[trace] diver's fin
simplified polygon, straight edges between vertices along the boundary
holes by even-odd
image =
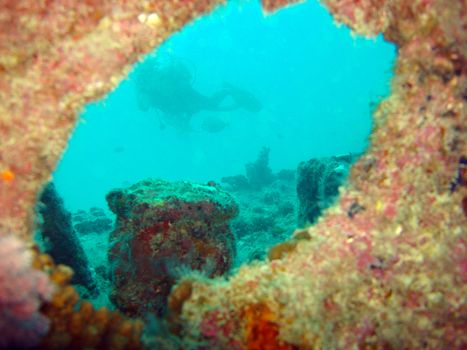
[[[223,88],[226,89],[231,97],[239,107],[244,109],[250,112],[259,112],[263,107],[261,102],[251,93],[241,88],[235,86],[230,83],[223,81]]]

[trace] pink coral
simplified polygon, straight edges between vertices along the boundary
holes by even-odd
[[[0,348],[9,348],[16,347],[27,348],[37,345],[41,336],[48,331],[49,323],[46,317],[38,312],[42,302],[51,298],[54,286],[48,281],[46,274],[31,267],[32,255],[23,242],[13,236],[0,237],[0,335]]]

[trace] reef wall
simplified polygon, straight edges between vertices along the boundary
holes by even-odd
[[[169,304],[172,308],[174,327],[182,338],[192,342],[209,343],[209,348],[250,349],[339,348],[462,348],[466,346],[467,245],[466,130],[466,5],[463,1],[441,0],[328,0],[323,2],[337,20],[363,35],[382,34],[399,47],[391,95],[375,111],[371,148],[352,169],[349,187],[342,192],[340,201],[308,232],[298,232],[293,242],[274,248],[280,259],[244,267],[227,282],[185,280],[173,293]],[[128,1],[44,2],[7,0],[2,3],[0,25],[0,236],[14,234],[26,239],[31,238],[33,209],[40,188],[48,179],[65,147],[79,110],[87,102],[99,98],[116,86],[136,60],[190,20],[213,8],[220,1]],[[43,257],[34,265],[50,273],[60,292],[45,311],[52,324],[47,344],[73,344],[78,348],[104,340],[102,348],[126,337],[130,347],[140,346],[133,333],[139,334],[141,327],[109,315],[109,311],[95,312],[84,302],[79,312],[72,311],[77,297],[67,285],[66,268],[57,270]],[[92,336],[88,328],[94,321],[106,337]],[[266,0],[267,9],[274,9],[286,4],[285,0]],[[55,328],[60,336],[52,336]]]
[[[29,0],[8,0],[2,2],[0,22],[0,192],[0,232],[17,234],[25,238],[30,236],[33,213],[33,204],[41,187],[50,177],[66,145],[77,118],[77,114],[86,103],[100,98],[115,87],[125,77],[132,65],[144,54],[149,52],[171,34],[192,19],[212,9],[220,0],[206,0],[184,2],[176,1],[144,1],[138,2],[116,1],[52,2],[46,3]]]
[[[270,255],[271,261],[242,267],[228,282],[185,280],[179,287],[186,289],[190,283],[190,291],[178,313],[184,339],[210,342],[210,348],[261,349],[335,349],[445,348],[460,349],[467,346],[466,324],[467,308],[467,250],[466,125],[466,8],[460,2],[444,1],[324,1],[337,20],[350,25],[356,32],[369,35],[383,32],[385,37],[399,45],[391,95],[377,107],[374,117],[375,128],[370,149],[351,170],[350,184],[342,191],[339,203],[327,211],[317,224],[306,231],[297,232],[295,238],[272,249]]]

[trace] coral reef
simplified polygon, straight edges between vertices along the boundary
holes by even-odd
[[[42,303],[51,299],[54,287],[46,274],[31,267],[33,254],[18,237],[11,236],[0,236],[0,349],[31,348],[38,345],[42,336],[48,332],[49,326],[49,320],[38,311]]]
[[[270,185],[275,179],[275,175],[269,166],[269,157],[270,149],[267,147],[262,147],[255,162],[245,164],[246,175],[239,175],[222,177],[221,182],[228,185],[230,190],[236,191],[243,190],[260,190],[262,187]]]
[[[89,267],[88,261],[81,244],[73,228],[71,220],[71,215],[64,207],[63,201],[59,196],[53,183],[49,183],[44,188],[39,198],[37,209],[41,223],[39,228],[41,239],[45,242],[46,252],[53,257],[54,261],[58,264],[63,264],[69,266],[73,269],[74,273],[72,280],[72,284],[79,284],[83,286],[94,296],[97,292],[97,288]]]
[[[255,162],[246,164],[246,176],[250,185],[254,188],[260,188],[266,185],[269,185],[274,180],[274,176],[269,166],[269,157],[270,149],[267,147],[263,147],[260,152]]]
[[[234,176],[230,176],[222,177],[221,180],[222,183],[227,185],[229,190],[237,191],[242,190],[248,190],[250,189],[250,185],[249,181],[245,175],[232,175]]]
[[[301,348],[402,348],[415,349],[464,348],[467,344],[465,328],[467,286],[465,216],[462,206],[467,194],[466,186],[458,186],[452,191],[452,182],[458,177],[461,160],[467,152],[465,100],[466,78],[465,24],[466,6],[442,1],[339,1],[327,0],[326,4],[338,19],[348,24],[359,33],[375,34],[382,30],[385,36],[399,45],[391,96],[382,102],[375,112],[375,127],[369,152],[354,165],[347,188],[342,191],[340,201],[314,226],[306,230],[310,238],[282,244],[271,251],[271,262],[242,267],[227,283],[193,281],[191,294],[181,307],[185,338],[206,339],[215,348],[228,348],[233,341],[241,348],[249,348],[248,327],[249,318],[243,312],[253,305],[262,305],[272,317],[277,336],[284,346],[288,344]],[[231,324],[236,324],[226,334],[225,327]],[[207,321],[210,333],[204,332]]]
[[[297,201],[296,188],[294,176],[290,176],[292,172],[286,171],[289,175],[281,177],[275,176],[273,182],[260,188],[246,187],[237,187],[229,186],[229,191],[234,197],[239,207],[239,215],[232,220],[232,230],[236,238],[237,252],[237,256],[235,262],[235,266],[239,266],[244,263],[264,258],[267,254],[267,250],[272,246],[288,238],[296,227],[296,205]]]
[[[350,156],[336,156],[327,158],[313,159],[300,163],[297,172],[297,193],[299,201],[298,226],[302,227],[314,223],[325,209],[331,206],[337,198],[339,187],[343,185],[347,177],[350,166],[357,157]]]
[[[2,15],[0,19],[0,172],[0,232],[12,232],[25,238],[31,237],[33,223],[32,209],[44,184],[49,181],[77,120],[78,113],[85,104],[102,97],[119,83],[143,54],[149,53],[169,36],[191,20],[212,9],[222,0],[199,0],[181,3],[177,1],[150,1],[135,2],[121,1],[113,2],[99,1],[46,3],[32,0],[5,0],[0,4]]]
[[[275,315],[270,311],[266,305],[260,304],[254,304],[247,307],[243,316],[246,322],[245,328],[246,330],[246,349],[251,350],[292,350],[297,349],[297,347],[279,340],[279,327],[275,322]]]
[[[119,309],[129,315],[143,315],[149,312],[154,312],[159,315],[164,314],[166,307],[166,300],[172,286],[180,273],[176,269],[200,270],[212,277],[226,272],[232,264],[235,256],[235,248],[234,237],[228,225],[230,219],[236,216],[238,211],[236,204],[231,196],[215,187],[193,184],[186,182],[169,182],[161,180],[144,180],[128,188],[111,191],[107,196],[109,207],[117,216],[116,228],[110,235],[109,259],[113,287],[111,299]]]
[[[73,227],[77,233],[81,236],[87,235],[93,233],[97,234],[104,233],[111,231],[113,227],[113,220],[110,218],[108,216],[103,209],[95,207],[89,209],[89,211],[81,210],[77,212],[73,213],[72,217]]]
[[[226,282],[192,279],[190,297],[181,300],[178,329],[183,341],[199,341],[206,348],[246,349],[251,343],[251,330],[261,330],[271,347],[293,346],[305,349],[336,348],[466,348],[467,240],[465,236],[467,189],[458,178],[459,171],[464,175],[461,159],[467,155],[465,106],[467,39],[465,2],[445,0],[322,0],[336,20],[365,35],[384,34],[385,38],[399,45],[391,95],[375,111],[375,127],[370,150],[353,166],[349,183],[340,200],[317,225],[309,229],[309,239],[300,240],[293,249],[268,263],[258,263],[243,267]],[[13,233],[28,240],[32,235],[33,209],[37,195],[55,167],[76,121],[76,112],[87,102],[97,99],[117,85],[140,55],[149,52],[171,33],[217,4],[216,0],[183,1],[47,2],[7,0],[1,4],[0,33],[0,233]],[[72,319],[86,320],[73,308],[77,297],[65,282],[62,292],[73,297],[59,298],[53,313],[44,312],[51,318],[52,326],[44,347],[52,348],[51,338],[59,348],[83,348],[80,341],[95,334],[96,327],[75,327]],[[99,348],[119,348],[119,341],[129,332],[137,348],[138,327],[98,327]],[[285,0],[266,0],[265,7],[272,10],[290,2]],[[255,306],[259,308],[256,326],[245,311]],[[109,312],[96,312],[94,317],[103,317],[111,325]],[[16,281],[7,274],[7,287]],[[39,286],[35,284],[32,299],[38,295]],[[9,272],[1,265],[2,275]]]
[[[106,308],[95,309],[90,302],[79,300],[79,296],[69,284],[73,273],[71,269],[63,265],[56,266],[47,254],[35,254],[34,267],[47,272],[56,286],[56,290],[52,298],[42,306],[41,310],[50,322],[50,329],[37,348],[46,350],[77,349],[116,350],[130,350],[143,349],[140,339],[143,328],[142,320],[130,320],[115,311],[111,311]]]
[[[72,218],[73,226],[76,232],[87,257],[90,269],[95,272],[93,275],[99,293],[86,298],[95,306],[113,306],[108,297],[108,292],[111,287],[108,265],[107,252],[108,248],[109,236],[114,227],[114,223],[115,219],[113,214],[109,210],[105,210],[101,208],[93,207],[86,211],[82,209],[72,214]],[[81,290],[77,290],[81,293]]]

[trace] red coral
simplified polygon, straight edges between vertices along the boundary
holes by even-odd
[[[48,332],[49,322],[47,318],[38,312],[43,301],[51,298],[54,286],[49,282],[46,274],[31,267],[32,254],[19,239],[13,236],[0,237],[0,348],[13,348],[17,347],[28,348],[37,345],[42,335]]]
[[[298,348],[294,345],[282,342],[278,339],[279,333],[279,326],[274,321],[274,314],[264,305],[260,304],[258,305],[253,305],[247,308],[245,312],[245,318],[247,325],[247,344],[246,348],[249,350],[293,350]]]

